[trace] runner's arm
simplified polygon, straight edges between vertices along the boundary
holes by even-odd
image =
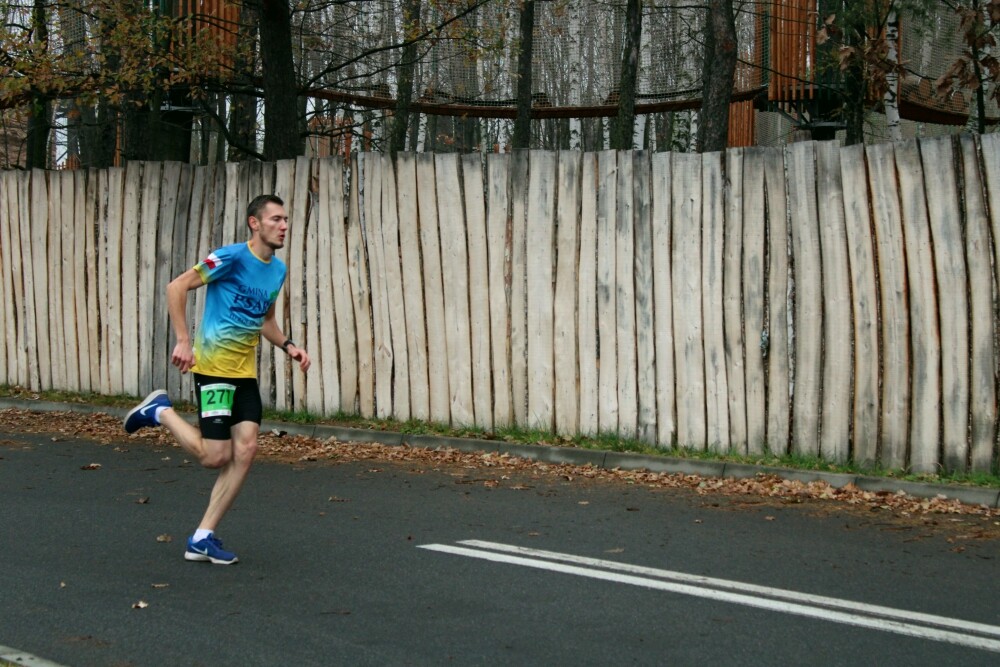
[[[263,337],[275,346],[280,348],[288,339],[280,329],[275,318],[275,307],[273,303],[265,315],[261,331]],[[289,343],[284,349],[290,357],[298,361],[301,369],[304,373],[308,369],[311,363],[308,353],[303,349],[293,343]]]
[[[167,299],[168,311],[176,342],[171,361],[183,374],[193,367],[195,362],[186,315],[187,292],[203,285],[201,277],[194,269],[189,269],[174,279],[167,287]]]

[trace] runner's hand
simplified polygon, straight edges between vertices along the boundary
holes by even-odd
[[[190,343],[182,342],[178,342],[173,351],[171,359],[171,363],[177,367],[182,373],[186,373],[195,365],[195,360],[193,350]]]
[[[303,372],[307,371],[311,364],[310,357],[306,351],[292,344],[288,345],[288,353],[291,358],[298,361]]]

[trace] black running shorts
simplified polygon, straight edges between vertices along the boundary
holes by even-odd
[[[220,378],[194,373],[195,395],[201,433],[204,438],[214,440],[228,440],[232,437],[230,428],[237,423],[248,421],[260,424],[262,417],[262,403],[256,378]]]

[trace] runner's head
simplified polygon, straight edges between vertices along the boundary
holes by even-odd
[[[265,246],[269,247],[272,252],[283,247],[288,225],[288,217],[284,207],[283,200],[275,195],[260,195],[252,200],[247,209],[247,223],[251,233],[251,242],[256,238]]]

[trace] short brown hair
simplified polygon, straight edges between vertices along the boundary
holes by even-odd
[[[280,206],[284,206],[283,200],[275,194],[261,194],[254,198],[247,207],[247,223],[249,228],[249,218],[253,217],[259,220],[261,219],[261,214],[268,204],[276,204]]]

